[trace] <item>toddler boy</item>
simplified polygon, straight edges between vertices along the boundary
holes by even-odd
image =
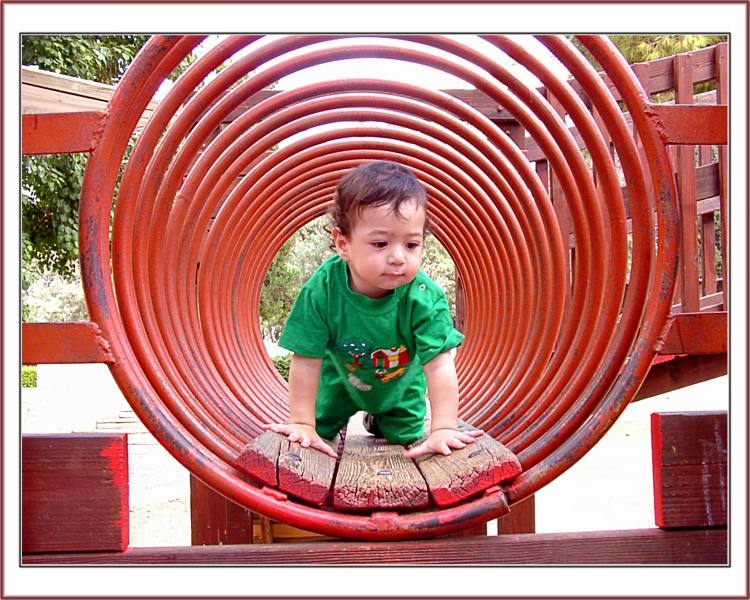
[[[427,440],[404,451],[407,459],[434,453],[448,454],[473,442],[482,431],[459,432],[457,428],[458,386],[451,350],[460,344],[464,336],[453,327],[444,292],[420,270],[426,223],[426,193],[416,178],[406,167],[388,161],[366,162],[343,176],[338,185],[331,214],[334,225],[332,236],[337,255],[325,261],[302,288],[278,344],[293,352],[289,375],[290,422],[264,426],[287,438],[335,457],[335,452],[320,438],[333,438],[353,414],[362,409],[368,413],[369,426],[392,443],[407,445],[423,437],[426,391],[430,392],[431,430]]]

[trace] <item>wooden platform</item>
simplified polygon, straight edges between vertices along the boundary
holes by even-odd
[[[484,435],[465,448],[453,451],[450,456],[436,455],[413,460],[403,458],[404,448],[368,434],[361,425],[361,413],[352,417],[347,428],[343,445],[334,440],[331,447],[338,448],[337,460],[315,450],[304,449],[279,434],[267,431],[245,447],[237,461],[237,467],[262,484],[272,486],[315,506],[328,505],[338,510],[415,510],[430,506],[445,507],[454,505],[518,475],[522,469],[515,455],[491,437]]]

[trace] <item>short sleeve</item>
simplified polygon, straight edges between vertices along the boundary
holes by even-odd
[[[324,317],[325,312],[319,298],[320,294],[315,294],[311,287],[304,286],[295,302],[278,343],[282,347],[297,354],[313,358],[323,358],[325,353],[329,338],[329,330]]]
[[[425,303],[421,302],[415,305],[413,326],[417,355],[423,365],[431,360],[440,353],[445,352],[460,345],[464,338],[463,334],[454,328],[450,313],[449,306],[444,293],[438,287],[432,296],[432,302]]]

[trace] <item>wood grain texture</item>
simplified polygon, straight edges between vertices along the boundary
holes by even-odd
[[[22,552],[42,552],[124,550],[129,545],[129,494],[127,434],[28,434],[22,436]]]
[[[281,444],[287,437],[271,431],[266,431],[244,447],[237,459],[236,467],[262,483],[272,486],[278,486],[277,465]]]
[[[449,565],[458,564],[518,564],[522,565],[547,564],[600,565],[606,564],[659,565],[722,565],[728,562],[726,528],[679,530],[662,530],[654,528],[638,530],[508,535],[414,541],[384,542],[334,542],[231,546],[132,548],[123,553],[25,555],[22,564],[245,564],[249,565],[272,564],[286,565],[315,564],[362,564],[366,565],[421,564]]]
[[[499,442],[487,435],[483,435],[464,448],[455,450],[449,455],[433,455],[418,459],[416,463],[428,486],[435,504],[441,507],[451,506],[502,482],[513,478],[521,472],[521,466],[515,455]]]
[[[252,543],[253,539],[253,513],[222,496],[191,474],[190,483],[191,545],[243,544]]]
[[[655,520],[658,527],[690,527],[723,526],[727,525],[727,413],[723,411],[712,412],[654,413],[651,420],[654,485]]]
[[[317,450],[301,447],[298,443],[283,439],[281,443],[278,464],[278,471],[279,489],[303,500],[319,506],[326,502],[333,480],[336,463],[335,459]],[[335,450],[338,448],[338,436],[328,444]]]
[[[427,485],[413,461],[403,458],[404,447],[390,444],[384,439],[374,437],[366,433],[362,425],[362,413],[357,413],[349,421],[333,493],[333,506],[338,509],[349,510],[382,509],[414,509],[426,506],[429,500]]]

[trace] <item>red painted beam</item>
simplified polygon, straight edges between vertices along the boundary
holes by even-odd
[[[251,564],[360,564],[371,565],[394,564],[579,564],[727,564],[727,529],[716,528],[669,531],[654,528],[619,531],[503,535],[414,541],[404,540],[378,543],[336,542],[136,548],[130,548],[120,553],[83,553],[23,555],[23,565],[38,564]]]
[[[727,352],[728,325],[726,311],[713,311],[711,312],[689,313],[683,313],[672,316],[669,329],[660,346],[658,352],[663,355],[675,355],[680,354],[699,355],[722,354]]]
[[[669,357],[656,357],[667,359],[662,362],[654,362],[643,384],[632,401],[638,401],[674,390],[722,376],[727,374],[727,354],[713,355],[689,355]]]
[[[94,149],[102,130],[105,117],[105,112],[71,112],[69,113],[31,114],[22,116],[22,154],[28,155],[85,152],[89,152]]]
[[[682,144],[717,145],[727,144],[728,134],[728,114],[727,105],[659,105],[651,104],[648,109],[653,112],[660,123],[657,127],[665,143],[670,144]]]
[[[91,322],[76,322],[72,323],[23,323],[22,328],[22,364],[62,364],[85,363],[113,363],[114,359],[109,344],[96,324]]]

